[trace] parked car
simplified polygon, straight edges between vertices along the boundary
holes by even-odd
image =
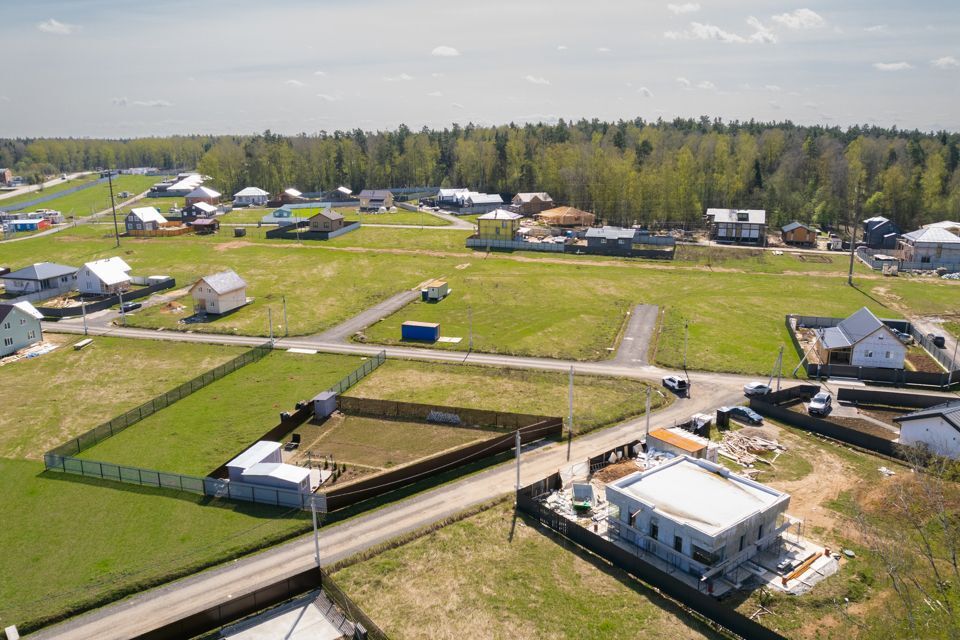
[[[752,409],[746,406],[732,406],[734,407],[722,408],[729,411],[730,417],[741,422],[744,422],[753,425],[759,425],[763,423],[763,420],[762,416]]]
[[[744,395],[749,396],[747,397],[765,395],[772,391],[771,387],[765,383],[754,381],[743,386]]]
[[[662,382],[663,386],[673,391],[679,395],[684,396],[688,394],[689,388],[688,381],[684,378],[673,375],[669,375],[662,378]]]
[[[904,344],[909,345],[914,343],[914,339],[909,333],[903,332],[895,329],[891,329],[900,340]]]
[[[126,302],[121,307],[121,311],[124,313],[128,313],[142,307],[142,303],[136,302]]]
[[[945,348],[945,340],[944,336],[931,333],[927,334],[927,339],[931,341],[935,346],[942,349]]]
[[[832,410],[832,397],[830,393],[826,392],[819,392],[813,397],[808,405],[808,413],[811,415],[826,415]]]

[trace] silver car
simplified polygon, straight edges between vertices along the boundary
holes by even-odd
[[[830,412],[832,405],[832,395],[826,392],[819,392],[813,397],[808,405],[808,413],[811,415],[825,415]]]

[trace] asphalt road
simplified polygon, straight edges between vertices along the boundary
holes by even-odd
[[[222,602],[239,597],[315,565],[313,536],[305,536],[265,551],[143,593],[37,632],[28,637],[37,639],[110,640],[134,637]],[[515,485],[516,469],[514,463],[505,463],[495,467],[335,525],[320,529],[321,563],[329,564],[513,490]],[[734,402],[741,397],[739,386],[722,383],[707,383],[697,388],[692,399],[679,399],[666,409],[652,416],[651,429],[684,420],[691,414]],[[577,461],[643,435],[646,419],[640,418],[577,438],[572,442],[570,460]],[[527,484],[567,465],[567,443],[553,443],[546,446],[524,448],[521,463],[521,484]]]
[[[658,305],[641,304],[636,306],[632,311],[616,354],[612,362],[619,365],[630,366],[640,366],[648,364],[648,353],[650,342],[657,325]]]
[[[405,290],[341,323],[330,329],[315,336],[318,340],[336,342],[343,342],[358,332],[387,316],[399,310],[420,296],[419,288],[409,290]]]

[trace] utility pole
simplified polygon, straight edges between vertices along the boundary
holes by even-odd
[[[520,481],[520,467],[521,445],[521,437],[519,429],[515,433],[516,466],[516,492],[519,492],[521,486]]]
[[[469,341],[468,352],[472,352],[473,348],[473,340],[472,317],[472,306],[468,306],[468,312],[469,334]]]
[[[112,170],[108,170],[108,180],[113,216],[115,231],[116,247],[120,247],[120,240],[114,194],[112,184]]]
[[[851,229],[849,266],[848,279],[848,285],[852,287],[853,285],[853,275],[855,256],[855,245],[856,231],[858,220],[855,219]]]
[[[647,386],[646,403],[645,410],[646,420],[646,424],[645,435],[649,437],[650,427],[651,396],[652,390],[651,386]]]
[[[272,308],[268,306],[268,312],[269,334],[269,338],[271,346],[274,346],[274,338],[272,320]]]
[[[954,373],[958,366],[957,361],[958,347],[960,347],[960,336],[956,336],[954,353],[953,356],[953,363],[949,374],[948,383],[948,389],[952,386]]]
[[[318,528],[318,522],[316,508],[316,502],[317,498],[316,494],[311,494],[310,498],[311,504],[312,518],[315,548],[315,557],[318,569],[321,568],[319,539]]]
[[[88,335],[88,331],[86,313],[85,309],[86,305],[86,301],[82,301],[82,307],[83,327],[85,336]]]
[[[689,387],[689,376],[687,372],[687,357],[688,335],[688,324],[686,321],[684,324],[684,336],[683,369],[687,378]]]
[[[568,443],[567,460],[570,460],[572,445],[572,437],[574,422],[574,408],[573,404],[574,398],[574,369],[571,365],[569,372],[569,382],[568,397],[569,411],[568,424]]]
[[[285,333],[285,337],[289,335],[289,332],[287,316],[287,309],[285,301],[285,296],[286,295],[282,296],[283,310],[283,324]]]
[[[122,295],[122,289],[118,289],[118,293],[120,306],[120,313],[121,317],[122,325],[125,326],[125,316],[124,305]]]

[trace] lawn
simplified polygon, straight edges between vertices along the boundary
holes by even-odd
[[[185,199],[182,197],[158,197],[156,198],[143,198],[129,205],[117,209],[118,216],[126,216],[133,208],[150,207],[155,207],[162,215],[166,216],[173,205],[183,209]]]
[[[83,452],[80,457],[190,475],[206,475],[241,452],[279,422],[280,411],[293,411],[296,401],[309,399],[337,382],[359,366],[362,359],[350,356],[294,354],[275,351],[266,357],[235,372]]]
[[[338,585],[392,638],[524,639],[529,638],[623,638],[652,637],[680,639],[722,637],[684,615],[681,610],[619,570],[535,529],[532,521],[514,518],[510,502],[503,503],[334,573]]]
[[[13,197],[0,199],[0,207],[5,207],[31,201],[39,197],[56,194],[71,188],[98,180],[99,176],[95,174],[84,176],[42,189]],[[37,207],[40,208],[48,208],[45,202]]]
[[[243,349],[222,346],[102,337],[96,337],[91,345],[77,352],[70,346],[84,337],[48,334],[44,338],[61,345],[55,350],[42,356],[0,367],[0,387],[7,389],[19,388],[32,391],[18,396],[18,400],[4,402],[0,417],[0,456],[40,460],[43,452],[168,390],[242,353]],[[138,374],[145,371],[151,372],[148,376]]]
[[[77,192],[65,195],[43,203],[41,207],[59,210],[65,217],[72,216],[81,217],[107,209],[110,205],[110,193],[109,186],[106,182]],[[138,194],[148,189],[163,178],[156,176],[123,175],[113,177],[113,192],[119,202],[123,200],[116,195],[123,191],[128,191],[133,194]]]
[[[960,340],[960,322],[948,321],[950,322],[944,322],[943,325],[944,329],[949,332],[954,336]]]
[[[259,208],[261,207],[249,208],[245,207],[233,209],[223,216],[219,218],[222,224],[257,223],[265,216],[276,210],[276,208]]]
[[[251,551],[310,528],[309,515],[261,505],[223,501],[193,495],[44,472],[42,463],[0,458],[0,521],[7,524],[0,529],[0,573],[6,577],[0,581],[0,627],[18,623],[22,632],[35,628],[39,621],[67,614],[79,607],[111,600]]]
[[[336,211],[343,214],[348,221],[359,220],[365,225],[373,225],[394,224],[424,226],[448,226],[451,224],[446,220],[425,212],[417,212],[400,209],[395,213],[361,214],[356,208],[341,208]]]
[[[349,391],[349,395],[372,398],[530,414],[567,417],[568,412],[568,375],[563,373],[497,368],[480,366],[427,363],[403,360],[389,360]],[[576,433],[583,433],[599,427],[618,423],[644,413],[647,385],[640,381],[616,378],[574,375],[574,424]],[[670,397],[654,391],[650,405],[655,411],[665,405]]]

